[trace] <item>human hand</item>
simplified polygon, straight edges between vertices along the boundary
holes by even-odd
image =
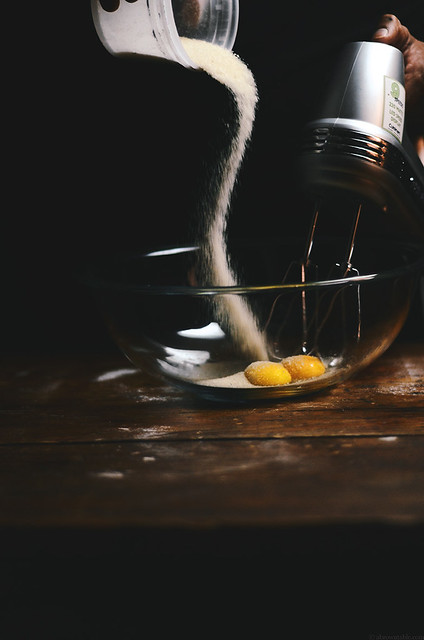
[[[405,70],[406,112],[406,125],[409,136],[416,147],[423,162],[424,142],[424,43],[412,36],[407,27],[401,24],[397,17],[391,14],[385,14],[381,19],[377,29],[372,37],[373,41],[391,45],[399,49],[404,54]]]

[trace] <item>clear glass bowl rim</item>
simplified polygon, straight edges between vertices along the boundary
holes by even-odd
[[[131,283],[126,283],[122,281],[115,281],[101,277],[93,266],[88,268],[83,275],[84,282],[91,288],[139,294],[162,295],[197,296],[207,296],[231,294],[247,294],[273,292],[281,294],[298,290],[310,290],[352,285],[358,285],[368,282],[394,278],[407,275],[418,275],[420,271],[424,271],[424,247],[407,244],[408,248],[423,252],[413,261],[385,271],[349,276],[333,279],[294,283],[255,285],[209,286],[163,285],[158,285]],[[197,250],[197,247],[180,246],[180,252]],[[146,251],[137,255],[140,259],[149,255]]]

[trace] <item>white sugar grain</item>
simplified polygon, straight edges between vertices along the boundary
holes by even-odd
[[[204,71],[227,88],[233,96],[237,110],[237,120],[228,154],[216,169],[219,173],[219,191],[211,209],[209,209],[210,203],[205,203],[204,237],[201,244],[203,251],[202,259],[206,277],[215,286],[234,286],[238,284],[236,275],[231,266],[227,248],[226,234],[231,198],[246,148],[252,133],[258,96],[256,85],[253,75],[245,63],[232,52],[219,46],[204,41],[182,38],[183,45],[193,61]],[[256,319],[247,301],[238,294],[216,297],[218,318],[231,333],[233,338],[241,350],[254,360],[263,360],[267,358],[267,350],[263,334],[258,327]]]

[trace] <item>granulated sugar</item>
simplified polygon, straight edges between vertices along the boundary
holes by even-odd
[[[231,197],[247,144],[252,134],[257,98],[256,83],[250,70],[234,53],[221,47],[204,41],[181,38],[182,44],[193,61],[203,70],[226,87],[233,95],[237,109],[237,116],[230,148],[225,161],[215,169],[219,172],[219,192],[212,208],[209,203],[205,202],[204,236],[201,240],[203,267],[207,280],[215,286],[238,286],[237,278],[230,264],[227,248],[226,233]],[[264,338],[258,327],[253,313],[245,300],[238,295],[229,295],[218,298],[217,308],[218,318],[230,331],[239,348],[254,360],[263,360],[267,358],[267,351]]]
[[[252,389],[256,387],[247,380],[243,370],[234,374],[215,378],[202,380],[197,383],[207,386],[226,388],[247,388]]]

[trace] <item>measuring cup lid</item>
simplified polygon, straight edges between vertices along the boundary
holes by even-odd
[[[121,56],[138,55],[158,57],[177,62],[189,68],[197,68],[196,64],[190,59],[181,42],[181,37],[203,40],[227,49],[232,49],[237,34],[239,11],[239,0],[91,0],[93,20],[101,42],[112,55]]]

